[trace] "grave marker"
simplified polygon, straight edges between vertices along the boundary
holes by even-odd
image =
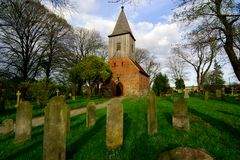
[[[189,99],[188,89],[187,91],[185,88],[184,93],[184,99]]]
[[[204,100],[207,101],[209,97],[209,92],[207,91],[205,91]]]
[[[148,133],[149,135],[153,135],[153,134],[157,133],[158,129],[157,113],[156,105],[155,96],[154,92],[151,91],[148,98],[148,106],[147,115]]]
[[[17,107],[16,118],[15,138],[15,143],[19,143],[25,141],[29,139],[31,139],[32,120],[32,107],[30,103],[31,102],[26,101],[22,101],[24,102],[20,103],[19,107]]]
[[[109,149],[114,149],[122,145],[123,143],[123,106],[120,101],[119,99],[113,99],[111,103],[107,107],[107,114],[106,131],[106,144]]]
[[[43,159],[46,160],[65,160],[66,158],[66,139],[69,122],[69,110],[67,105],[63,96],[56,96],[51,99],[47,105],[45,109],[44,137],[43,144]]]
[[[60,91],[58,89],[56,90],[57,96],[59,96]]]
[[[190,128],[188,112],[188,108],[187,103],[185,99],[178,99],[174,104],[173,108],[173,112],[172,119],[173,127],[178,129],[185,130],[189,130]]]
[[[7,135],[13,132],[14,130],[14,123],[12,119],[5,119],[0,126],[0,135]]]
[[[20,100],[21,92],[18,90],[16,94],[17,98],[17,102],[16,107],[18,107],[20,103]]]
[[[96,121],[96,104],[93,102],[89,102],[87,106],[86,119],[86,126],[89,127],[94,126],[94,125]]]

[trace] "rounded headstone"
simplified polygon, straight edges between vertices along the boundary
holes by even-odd
[[[213,160],[213,158],[209,155],[202,149],[194,149],[187,147],[179,147],[172,150],[168,151],[162,153],[158,156],[157,160]]]

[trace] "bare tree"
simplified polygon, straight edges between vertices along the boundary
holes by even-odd
[[[148,50],[140,48],[136,48],[135,51],[135,61],[140,64],[141,64],[146,60],[149,58],[150,54]]]
[[[180,58],[181,58],[186,62],[193,67],[197,75],[196,80],[197,80],[198,88],[199,91],[202,90],[206,75],[212,65],[213,61],[217,54],[218,47],[216,41],[213,41],[214,38],[207,37],[208,39],[208,43],[206,43],[206,35],[198,32],[191,35],[190,43],[188,45],[184,46],[188,48],[183,51],[179,49],[181,48],[175,48],[176,52]]]
[[[10,74],[14,77],[18,77],[22,82],[29,80],[34,79],[38,73],[44,50],[41,45],[42,37],[43,37],[47,11],[46,8],[37,2],[22,0],[24,1],[14,0],[7,0],[9,1],[4,1],[5,3],[4,7],[0,9],[4,14],[1,15],[0,20],[1,25],[0,30],[0,41],[1,45],[0,49],[1,55],[0,62],[5,71]]]
[[[91,55],[95,55],[99,49],[103,48],[104,47],[104,43],[100,33],[94,30],[90,30],[85,28],[75,28],[74,31],[74,41],[73,39],[74,47],[74,52],[76,55],[75,63],[76,61],[76,63],[80,61],[83,58]]]
[[[206,1],[200,0],[179,0],[180,4],[179,6],[180,8],[175,14],[176,20],[190,23],[196,26],[192,29],[199,31],[206,30],[210,33],[212,31],[216,31],[219,33],[217,38],[215,40],[222,43],[225,51],[230,61],[234,71],[239,81],[240,81],[240,59],[236,52],[234,44],[235,40],[234,38],[236,29],[240,24],[240,12],[239,8],[240,4],[239,1],[231,0],[204,0]],[[207,20],[209,23],[207,24],[208,26],[205,25],[203,20]]]
[[[182,58],[181,59],[178,55],[179,50],[177,49],[173,49],[172,51],[172,55],[168,57],[168,62],[167,66],[169,70],[169,74],[171,78],[171,80],[175,82],[177,80],[184,79],[182,80],[187,80],[186,74],[187,75],[186,69],[187,65],[186,67],[186,63]]]
[[[52,14],[48,14],[48,18],[46,22],[47,23],[45,27],[44,38],[42,43],[44,44],[43,46],[45,49],[45,53],[41,65],[44,70],[47,84],[49,81],[49,79],[52,73],[57,71],[56,70],[59,68],[64,68],[65,66],[64,59],[67,57],[71,57],[68,55],[69,51],[68,49],[64,44],[64,42],[66,38],[67,34],[69,34],[71,29],[71,26],[63,19],[51,13]]]

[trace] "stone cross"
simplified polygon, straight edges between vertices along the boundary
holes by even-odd
[[[147,115],[148,133],[149,135],[153,135],[153,134],[157,133],[158,129],[157,113],[156,103],[155,99],[155,95],[153,91],[151,91],[148,98],[148,104]]]
[[[32,120],[32,105],[27,101],[23,101],[19,106],[17,109],[16,116],[16,121],[15,138],[15,143],[19,143],[25,141],[29,139],[31,139]]]
[[[109,149],[114,149],[119,147],[122,146],[123,142],[123,106],[120,101],[119,99],[113,99],[111,103],[107,107],[107,115],[106,132],[106,144]]]
[[[56,96],[51,99],[50,100],[45,109],[44,126],[43,150],[43,160],[65,160],[66,158],[66,142],[67,134],[69,127],[70,124],[69,119],[69,111],[67,103],[66,105],[65,97],[63,96]]]
[[[59,96],[60,91],[58,89],[56,90],[57,96]]]
[[[18,107],[20,102],[20,98],[21,92],[18,90],[16,94],[17,98],[17,102],[16,107]]]

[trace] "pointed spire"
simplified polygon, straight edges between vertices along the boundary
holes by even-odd
[[[121,10],[121,11],[116,24],[113,31],[111,35],[108,36],[111,37],[124,34],[129,34],[127,33],[131,34],[132,38],[133,36],[134,41],[135,39],[130,28],[129,24],[124,11],[124,7],[122,5]]]

